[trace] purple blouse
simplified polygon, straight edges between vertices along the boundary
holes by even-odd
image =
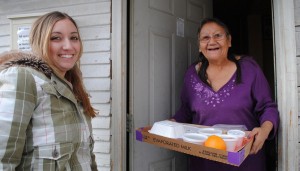
[[[181,106],[173,118],[178,122],[190,123],[211,126],[218,124],[228,124],[245,125],[249,131],[250,130],[261,125],[264,121],[269,121],[273,123],[273,129],[269,135],[269,139],[273,138],[276,134],[279,122],[279,114],[276,103],[272,99],[269,85],[262,71],[257,63],[250,57],[243,56],[239,61],[241,68],[241,74],[242,80],[240,84],[235,84],[236,74],[235,72],[230,80],[222,87],[217,92],[203,82],[199,78],[194,64],[189,67],[185,75],[183,88],[181,94]],[[242,171],[265,171],[266,164],[264,148],[257,154],[248,156],[244,162],[238,167],[220,163],[193,156],[190,157],[190,171],[221,171],[228,170],[233,171],[237,170]]]

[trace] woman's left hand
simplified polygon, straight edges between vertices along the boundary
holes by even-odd
[[[250,154],[256,154],[263,146],[265,141],[268,137],[273,127],[273,125],[270,121],[266,121],[260,126],[262,127],[257,127],[252,130],[248,136],[249,138],[254,137],[254,141],[251,149]]]

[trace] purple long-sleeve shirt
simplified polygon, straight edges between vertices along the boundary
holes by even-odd
[[[269,85],[264,75],[259,66],[252,58],[243,56],[239,61],[241,68],[241,74],[242,80],[240,84],[236,84],[236,73],[234,73],[230,80],[222,87],[217,92],[203,82],[199,78],[194,64],[189,67],[185,75],[183,88],[181,94],[182,105],[176,113],[173,118],[178,122],[190,123],[211,126],[218,124],[228,124],[245,125],[249,131],[250,130],[261,125],[264,121],[269,121],[273,123],[273,129],[269,135],[269,139],[273,138],[276,134],[279,122],[279,114],[276,103],[272,99]],[[257,154],[248,156],[244,162],[238,167],[220,163],[197,157],[191,156],[190,159],[190,171],[223,171],[227,170],[234,171],[265,171],[266,164],[264,148]]]

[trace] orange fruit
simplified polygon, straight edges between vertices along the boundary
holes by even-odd
[[[204,146],[213,148],[222,150],[226,150],[226,144],[224,140],[220,137],[216,135],[211,135],[211,137],[210,135],[204,143]]]

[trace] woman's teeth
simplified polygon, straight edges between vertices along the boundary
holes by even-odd
[[[74,56],[72,55],[60,55],[60,57],[65,58],[70,58]]]

